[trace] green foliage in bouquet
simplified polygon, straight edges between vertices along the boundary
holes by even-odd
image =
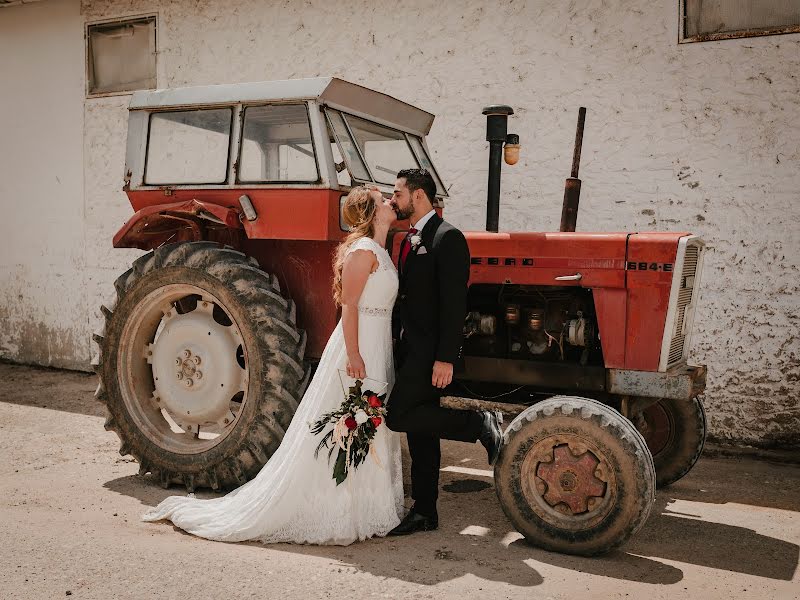
[[[364,462],[370,453],[371,443],[385,416],[386,410],[384,406],[385,394],[379,395],[370,390],[362,390],[363,384],[362,380],[356,380],[347,392],[344,400],[338,409],[325,414],[311,425],[311,432],[315,435],[321,434],[331,425],[333,426],[324,434],[315,451],[316,458],[323,449],[328,449],[328,462],[332,458],[334,451],[338,450],[333,469],[333,478],[338,486],[346,479],[351,468],[354,469]],[[374,460],[378,461],[377,457],[373,455]]]

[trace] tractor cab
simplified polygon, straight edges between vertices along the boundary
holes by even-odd
[[[149,248],[156,242],[207,238],[190,225],[207,226],[216,218],[228,223],[240,213],[243,232],[248,239],[279,238],[338,241],[344,235],[336,217],[342,197],[353,185],[367,184],[391,191],[399,169],[425,167],[432,172],[437,184],[437,204],[447,193],[434,167],[425,140],[434,119],[432,114],[378,92],[335,78],[308,79],[210,86],[136,92],[130,103],[124,189],[136,213],[114,240],[115,246]],[[192,200],[201,203],[188,208],[172,207],[166,220],[163,206]]]

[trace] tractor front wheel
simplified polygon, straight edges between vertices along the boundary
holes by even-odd
[[[675,482],[687,474],[698,460],[703,450],[706,434],[706,418],[702,402],[697,396],[689,400],[662,399],[647,407],[635,421],[637,427],[644,437],[652,453],[656,471],[657,487],[663,487]]]
[[[655,499],[655,471],[652,458],[643,438],[629,420],[616,411],[594,400],[577,397],[554,397],[530,407],[514,419],[505,433],[504,446],[495,469],[495,485],[501,506],[513,525],[530,543],[552,551],[589,556],[604,553],[620,545],[637,532],[646,521]]]
[[[140,464],[140,474],[150,472],[164,487],[181,482],[190,491],[198,486],[229,490],[253,478],[278,447],[301,398],[306,379],[303,362],[306,334],[295,327],[294,304],[282,296],[276,279],[243,254],[207,241],[166,245],[139,258],[130,270],[116,280],[117,302],[113,308],[102,307],[106,322],[103,333],[94,337],[100,348],[97,369],[100,379],[96,397],[108,407],[107,429],[115,430],[121,441],[120,455],[131,454]]]

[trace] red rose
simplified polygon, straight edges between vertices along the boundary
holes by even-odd
[[[377,395],[373,394],[368,398],[368,402],[370,406],[375,408],[383,406],[382,405],[382,403],[380,399]]]
[[[382,423],[382,418],[380,417],[372,417],[371,420],[373,424],[376,428]]]
[[[345,421],[345,425],[349,428],[347,429],[352,430],[357,427],[357,423],[355,419],[351,416],[352,417],[348,417]]]

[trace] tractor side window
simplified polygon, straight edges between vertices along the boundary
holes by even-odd
[[[145,177],[145,183],[149,185],[188,184],[224,184],[227,179],[230,132],[233,112],[230,108],[152,113],[150,118]]]
[[[422,167],[430,172],[436,182],[437,194],[442,195],[446,195],[446,192],[442,183],[430,159],[426,150],[423,145],[421,139],[412,135],[408,135],[409,141]]]
[[[319,177],[306,104],[246,107],[244,113],[242,141],[238,172],[238,181],[255,183],[262,182],[316,182]]]
[[[364,181],[371,181],[371,178],[357,149],[341,113],[331,109],[325,110],[329,120],[329,125],[332,129],[335,137],[337,140],[347,166],[353,178]]]
[[[391,185],[395,183],[397,173],[403,169],[420,167],[407,141],[404,133],[351,115],[345,115],[361,152],[376,182]]]

